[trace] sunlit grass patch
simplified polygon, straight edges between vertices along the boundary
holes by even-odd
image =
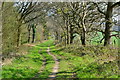
[[[53,42],[54,44],[54,40],[49,40],[47,41],[46,41],[36,46],[43,47],[47,47],[54,46]]]
[[[2,78],[30,78],[34,77],[34,76],[39,70],[42,64],[43,57],[38,53],[39,49],[39,48],[32,47],[28,54],[21,56],[15,58],[12,62],[12,64],[6,65],[4,65],[2,69],[3,69],[2,74]]]
[[[68,77],[68,73],[71,74],[70,72],[73,72],[77,74],[75,74],[76,78],[118,78],[118,69],[117,62],[115,58],[117,56],[117,52],[116,48],[111,47],[113,46],[108,47],[98,46],[99,47],[95,46],[85,46],[87,47],[77,46],[78,47],[74,46],[74,48],[72,45],[70,46],[65,47],[62,49],[57,50],[57,48],[53,50],[50,51],[53,53],[54,53],[54,55],[58,56],[58,57],[60,60],[60,67],[59,71],[57,75],[59,78],[63,78]],[[99,63],[103,62],[102,63],[102,64]],[[83,54],[84,52],[84,56]]]
[[[46,64],[44,70],[43,71],[39,76],[39,78],[48,78],[48,77],[52,71],[52,69],[54,65],[55,62],[54,61],[52,57],[53,56],[51,56],[46,52],[41,52],[43,53],[39,53],[44,56],[46,60]]]
[[[10,65],[3,66],[2,77],[5,78],[31,78],[38,72],[40,67],[41,67],[42,63],[42,57],[39,55],[34,56],[28,55],[30,56],[25,56],[18,59],[14,60],[12,64]],[[36,60],[37,59],[39,60]]]

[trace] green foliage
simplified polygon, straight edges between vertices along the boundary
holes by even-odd
[[[103,40],[101,44],[100,41],[103,37],[102,33],[101,32],[97,32],[97,33],[98,34],[93,37],[91,37],[91,44],[94,45],[101,45],[102,44],[103,46],[104,40]],[[113,37],[115,36],[111,37],[111,44],[115,46],[118,46],[119,42],[118,43],[119,38],[117,37]],[[117,34],[117,32],[113,32],[110,34],[114,35],[112,34]],[[90,44],[89,42],[88,44]]]
[[[3,48],[2,49],[3,55],[6,55],[6,53],[9,53],[15,50],[16,43],[16,39],[17,33],[16,31],[17,27],[15,26],[18,26],[17,19],[17,15],[18,15],[15,9],[15,7],[13,7],[14,3],[12,2],[4,2],[3,6],[3,10],[2,15],[3,13],[2,18],[2,34],[3,32],[2,36],[2,40],[3,46],[2,45]]]

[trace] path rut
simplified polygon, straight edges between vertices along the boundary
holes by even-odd
[[[55,64],[52,70],[52,73],[48,76],[49,78],[47,79],[52,79],[56,78],[56,74],[58,73],[59,65],[59,61],[56,56],[51,53],[50,54],[50,49],[49,47],[47,51],[48,53],[48,54],[52,56],[55,62]]]
[[[42,66],[39,71],[35,76],[35,78],[38,78],[39,76],[44,70],[46,66],[46,59],[47,58],[43,57],[43,61]]]

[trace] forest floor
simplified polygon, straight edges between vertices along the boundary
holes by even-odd
[[[105,48],[101,48],[101,53],[97,47],[97,52],[96,49],[95,48],[90,46],[90,48],[88,47],[85,48],[81,47],[77,50],[78,49],[72,46],[74,45],[64,48],[66,47],[58,47],[53,44],[53,41],[46,41],[40,44],[36,45],[29,49],[28,53],[15,58],[10,64],[4,65],[3,64],[2,78],[13,79],[19,80],[23,79],[30,78],[30,79],[35,78],[39,80],[42,79],[46,79],[50,80],[55,79],[57,80],[58,78],[60,79],[69,78],[73,79],[80,78],[118,78],[118,68],[119,68],[117,63],[115,54],[113,56],[113,52],[114,53],[116,53],[115,51],[111,52],[109,52],[109,50]],[[108,55],[107,53],[110,53],[112,53],[112,54],[112,58],[111,59],[111,55],[109,54],[109,58]],[[92,49],[95,49],[95,55],[92,50]],[[100,54],[100,56],[96,56],[96,54],[99,55],[99,54],[96,53],[100,53]],[[107,54],[102,54],[104,52]],[[79,51],[80,50],[82,51]]]

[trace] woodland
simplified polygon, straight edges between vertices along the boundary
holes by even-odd
[[[50,80],[57,80],[62,79],[62,80],[66,79],[77,80],[80,78],[116,78],[116,79],[120,78],[120,59],[119,55],[120,51],[120,23],[120,1],[114,2],[56,2],[25,2],[21,1],[19,2],[1,2],[1,8],[0,12],[1,16],[0,22],[2,23],[2,28],[0,32],[0,37],[2,40],[2,44],[0,41],[2,55],[1,53],[1,79],[22,80],[30,79],[31,80],[43,80],[41,79]]]

